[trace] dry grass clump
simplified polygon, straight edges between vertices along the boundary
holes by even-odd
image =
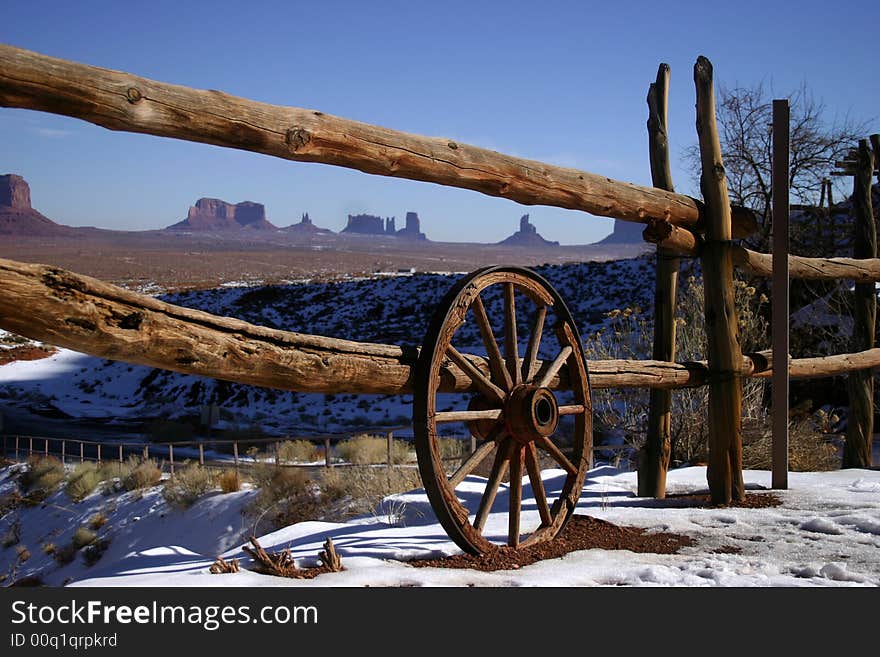
[[[219,475],[216,476],[216,482],[223,493],[231,493],[240,490],[242,483],[241,476],[237,469],[229,468],[221,471]]]
[[[319,449],[312,442],[305,440],[286,440],[279,445],[278,452],[278,457],[281,463],[311,463],[317,461],[320,455]]]
[[[107,516],[101,512],[96,512],[90,519],[88,524],[89,528],[96,531],[100,529],[106,525],[108,521]]]
[[[171,504],[179,508],[188,508],[200,498],[214,488],[214,481],[210,471],[198,464],[190,464],[177,471],[173,477],[166,481],[162,492],[165,499]]]
[[[124,489],[129,491],[140,490],[152,487],[158,485],[162,477],[162,473],[155,459],[143,459],[132,456],[126,461],[121,482]]]
[[[50,495],[65,480],[65,471],[64,466],[60,460],[54,457],[31,456],[27,462],[27,467],[20,476],[19,482],[28,495],[29,499],[33,501],[41,501]]]
[[[65,491],[70,498],[75,502],[80,502],[96,490],[99,485],[104,479],[101,469],[96,463],[86,462],[77,465],[68,476],[65,486]]]
[[[789,434],[788,466],[790,471],[809,472],[835,470],[841,468],[840,457],[836,446],[830,439],[830,434],[824,430],[828,424],[828,419],[822,410],[814,415],[797,419],[790,423]],[[769,470],[772,468],[772,436],[767,423],[763,422],[756,427],[744,422],[743,433],[743,469]]]
[[[93,543],[97,538],[97,534],[92,530],[85,526],[81,526],[76,529],[71,540],[71,544],[78,550]]]
[[[332,468],[324,472],[320,485],[322,495],[327,502],[335,503],[342,517],[374,512],[386,496],[411,490],[421,486],[420,476],[417,468],[398,467],[393,468],[360,466]]]
[[[360,465],[379,464],[388,463],[388,451],[387,438],[362,434],[341,442],[336,447],[336,451],[342,459],[353,464]],[[405,463],[411,459],[411,450],[408,443],[393,439],[392,444],[391,463],[396,464]]]
[[[306,472],[299,468],[289,467],[281,467],[269,464],[256,463],[251,469],[250,475],[254,484],[258,489],[258,494],[250,506],[250,512],[257,517],[258,521],[268,519],[274,527],[280,527],[302,521],[320,518],[320,494],[309,478]]]

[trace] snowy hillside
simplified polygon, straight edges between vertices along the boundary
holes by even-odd
[[[329,431],[410,424],[412,396],[336,395],[291,393],[230,383],[93,358],[63,349],[52,357],[38,361],[13,363],[0,368],[0,408],[41,406],[77,418],[111,418],[115,421],[133,417],[198,417],[202,406],[213,402],[221,408],[222,427],[247,427],[254,423],[267,433],[303,435],[310,431]],[[308,283],[270,287],[231,287],[165,296],[169,302],[280,329],[353,340],[400,345],[420,345],[435,306],[461,275],[420,274],[328,283]],[[636,306],[649,310],[653,293],[653,258],[645,256],[636,259],[538,267],[538,271],[561,293],[584,336],[602,326],[608,311]],[[486,302],[491,317],[502,317],[500,295]],[[463,326],[461,336],[475,345],[480,344],[475,326]],[[529,334],[524,322],[519,331],[523,353]]]
[[[676,554],[635,553],[627,550],[588,549],[514,569],[484,572],[469,569],[417,568],[405,563],[409,559],[436,557],[460,552],[441,529],[422,489],[386,498],[385,507],[394,511],[360,517],[345,523],[301,522],[259,537],[261,545],[272,552],[290,548],[299,568],[314,566],[325,539],[331,537],[343,560],[344,572],[323,574],[311,580],[281,578],[254,573],[241,547],[253,530],[253,520],[240,515],[251,491],[207,496],[186,511],[169,508],[156,488],[140,496],[130,493],[104,495],[97,493],[74,505],[62,492],[50,497],[40,506],[20,509],[20,545],[27,546],[31,555],[13,573],[19,578],[39,573],[45,584],[87,586],[306,586],[833,586],[880,586],[880,472],[864,470],[790,474],[790,490],[774,492],[783,504],[772,508],[702,508],[672,497],[662,501],[635,497],[636,475],[605,466],[590,471],[576,512],[621,525],[684,534],[694,542]],[[100,512],[107,518],[97,535],[107,546],[99,560],[88,566],[82,553],[62,567],[40,547],[50,542],[58,546],[69,543],[74,529]],[[669,472],[669,494],[705,490],[706,468],[690,467]],[[486,527],[506,536],[507,485],[502,487]],[[235,574],[209,574],[210,566],[221,552],[226,559],[239,558],[243,569]],[[750,490],[770,487],[770,472],[746,471],[745,480]],[[9,573],[17,551],[11,546],[0,551],[4,572]],[[0,495],[7,493],[13,484],[8,468],[0,473]],[[461,489],[479,491],[486,480],[471,476]],[[564,477],[544,473],[549,492]],[[523,523],[537,523],[537,511],[524,513]],[[15,514],[4,515],[0,527],[6,533]]]

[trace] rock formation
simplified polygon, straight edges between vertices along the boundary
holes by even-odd
[[[71,228],[57,224],[31,207],[29,184],[21,176],[14,174],[0,175],[0,234],[7,236],[50,236],[66,234],[73,232]]]
[[[382,218],[374,215],[364,214],[348,215],[346,227],[340,232],[345,233],[352,233],[376,235],[381,235],[385,234],[385,224]]]
[[[640,244],[644,243],[642,232],[645,227],[643,224],[628,221],[614,220],[613,232],[600,241],[596,242],[598,244]]]
[[[233,205],[219,199],[209,198],[200,198],[193,207],[190,207],[186,219],[168,227],[168,229],[181,230],[214,231],[246,228],[250,230],[276,230],[275,226],[268,221],[265,216],[265,207],[261,204],[248,201]]]
[[[300,222],[281,229],[282,231],[296,235],[308,236],[327,235],[335,235],[334,231],[325,228],[321,228],[315,225],[310,218],[308,213],[304,213]]]
[[[418,240],[426,240],[425,234],[420,231],[420,221],[417,212],[410,211],[406,213],[405,222],[405,227],[396,232],[397,237]]]
[[[550,246],[559,246],[559,242],[546,240],[538,233],[536,227],[529,222],[529,214],[526,214],[521,217],[519,230],[504,240],[498,243],[500,245],[512,246],[533,247],[541,246],[545,247]]]

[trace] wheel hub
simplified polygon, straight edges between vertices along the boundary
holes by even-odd
[[[559,419],[558,405],[552,392],[549,388],[530,385],[519,385],[514,388],[508,397],[504,407],[504,415],[510,435],[518,442],[524,445],[543,437],[547,437],[553,434],[557,427]]]

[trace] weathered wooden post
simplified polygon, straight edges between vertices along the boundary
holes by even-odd
[[[773,369],[772,380],[772,488],[777,489],[788,489],[788,476],[789,366],[789,212],[790,107],[787,99],[773,100],[772,213],[772,300],[771,309]]]
[[[62,439],[61,444],[61,459],[63,465],[65,463],[66,451],[66,439]]]
[[[101,443],[97,443],[96,447],[97,449],[97,455],[96,453],[97,458],[97,462],[99,465],[102,461],[102,455],[101,451],[102,447]]]
[[[118,461],[121,465],[123,462],[123,445],[120,443],[118,447]]]
[[[204,448],[203,443],[199,442],[199,464],[203,467],[205,462],[204,459]]]
[[[19,436],[15,436],[15,460],[19,462],[19,444],[20,440]]]
[[[49,453],[49,438],[45,438],[44,441],[44,457],[48,457]]]
[[[671,451],[671,423],[672,391],[668,389],[651,389],[646,439],[639,463],[638,472],[638,496],[665,498],[666,478]],[[674,361],[676,329],[675,324],[675,309],[680,259],[658,246],[657,256],[654,303],[654,336],[652,359],[662,361]],[[652,183],[655,187],[674,192],[669,158],[667,122],[668,112],[668,95],[670,68],[668,64],[660,63],[655,83],[650,84],[647,98],[649,117],[647,122]]]
[[[79,459],[81,464],[84,463],[84,443],[83,441],[79,441]]]
[[[239,460],[238,445],[237,441],[234,441],[233,444],[234,466],[237,472],[239,468]]]
[[[738,337],[737,315],[735,306],[733,276],[731,212],[716,120],[712,64],[701,55],[694,66],[697,122],[702,167],[701,186],[706,206],[705,244],[701,260],[704,278],[705,314],[708,347],[709,391],[708,427],[709,444],[708,483],[713,504],[723,504],[743,500],[741,425],[742,385],[741,379],[742,355]]]
[[[173,479],[175,472],[173,444],[169,444],[168,447],[169,452],[169,456],[170,474]]]
[[[848,375],[849,412],[842,467],[866,468],[872,465],[873,403],[873,375],[871,370],[859,370]],[[877,237],[871,197],[871,183],[875,159],[866,139],[859,141],[853,188],[854,236],[853,254],[855,258],[877,258]],[[854,287],[852,348],[855,352],[873,348],[876,317],[876,285],[872,283],[856,283]]]
[[[386,445],[387,459],[386,457],[387,468],[390,470],[393,464],[393,432],[387,432],[386,439]]]
[[[331,468],[331,445],[329,436],[325,436],[324,439],[325,466],[327,468]]]

